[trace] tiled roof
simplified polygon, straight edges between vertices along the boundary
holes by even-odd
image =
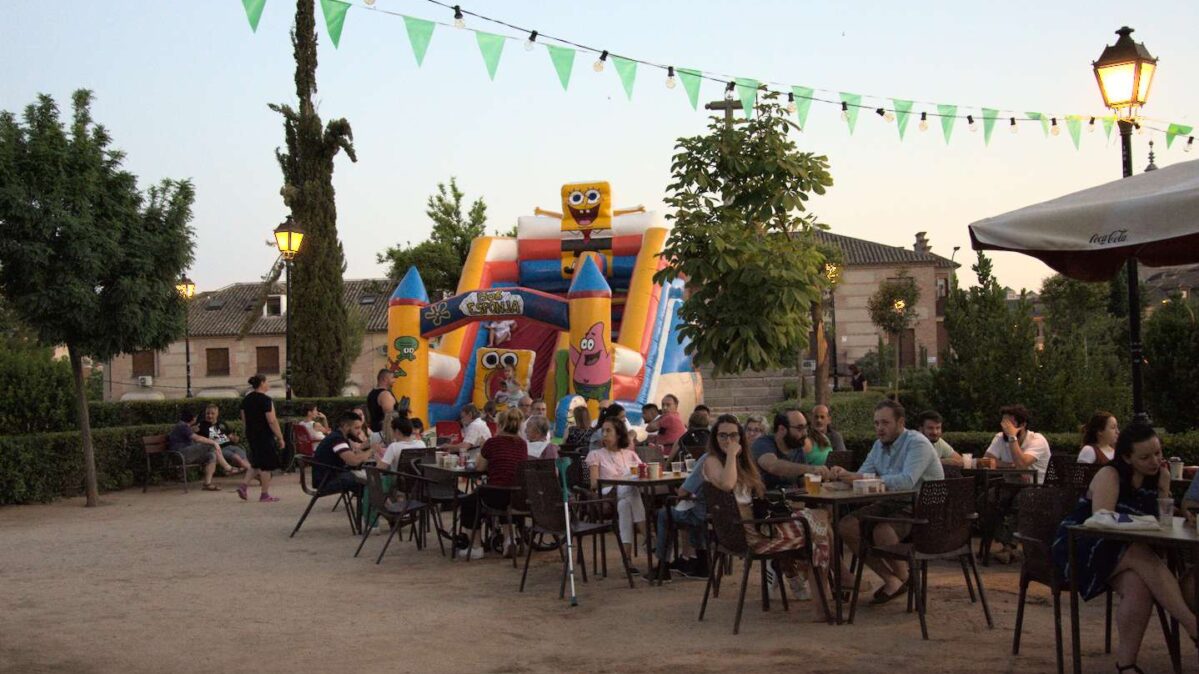
[[[285,316],[264,316],[258,301],[263,282],[251,283],[237,283],[217,290],[196,295],[192,301],[189,313],[190,335],[194,337],[238,335],[249,311],[257,311],[257,318],[247,334],[254,335],[285,334]],[[388,301],[396,285],[388,279],[344,280],[344,300],[349,308],[361,312],[366,322],[366,332],[385,332],[387,328],[387,313]],[[283,284],[276,283],[272,293],[282,295],[284,291]]]
[[[912,249],[890,246],[862,239],[832,233],[826,230],[817,230],[816,237],[820,242],[839,248],[844,256],[844,262],[847,266],[864,265],[922,265],[933,264],[940,268],[951,268],[959,266],[950,260],[935,254],[918,252]]]

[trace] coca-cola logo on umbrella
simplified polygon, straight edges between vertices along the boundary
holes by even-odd
[[[1088,243],[1100,246],[1126,242],[1128,229],[1120,229],[1105,233],[1092,233]]]

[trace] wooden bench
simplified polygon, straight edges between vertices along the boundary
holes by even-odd
[[[152,470],[151,457],[155,455],[163,457],[163,461],[169,469],[172,463],[176,462],[182,474],[184,492],[188,492],[188,483],[187,476],[188,468],[202,466],[202,464],[187,463],[182,453],[170,450],[168,438],[166,434],[142,436],[142,442],[146,463],[146,472],[143,483],[143,494],[148,490],[149,477]]]

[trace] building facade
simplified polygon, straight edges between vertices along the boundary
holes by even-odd
[[[286,315],[287,308],[283,285],[277,284],[264,293],[264,283],[237,283],[218,290],[195,295],[189,307],[188,338],[174,343],[163,350],[121,355],[106,364],[105,400],[125,400],[183,398],[187,393],[187,362],[190,349],[192,392],[195,397],[238,397],[248,389],[248,379],[256,373],[266,375],[277,395],[284,391],[283,373],[285,365]],[[377,371],[386,366],[387,302],[396,284],[386,279],[345,280],[344,301],[365,323],[360,353],[352,365],[343,395],[361,395],[373,387]]]

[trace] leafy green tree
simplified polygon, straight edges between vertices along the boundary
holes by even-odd
[[[98,491],[82,358],[88,356],[103,362],[125,352],[162,349],[183,335],[185,306],[174,285],[193,258],[190,222],[194,193],[190,182],[165,180],[140,194],[134,175],[122,169],[123,153],[110,147],[110,134],[91,119],[91,93],[82,89],[73,95],[73,119],[68,127],[60,121],[57,104],[45,94],[25,109],[22,123],[11,112],[0,113],[0,290],[21,322],[36,332],[40,344],[67,346],[74,387],[76,415],[82,438],[87,506],[97,505]]]
[[[798,150],[788,133],[797,128],[772,92],[761,96],[752,119],[723,120],[713,117],[705,134],[677,140],[667,201],[675,227],[662,255],[670,264],[654,276],[657,283],[686,279],[689,293],[680,308],[682,336],[690,340],[687,350],[698,364],[711,363],[716,374],[792,366],[807,345],[812,323],[812,308],[829,282],[824,271],[825,258],[812,235],[819,226],[814,215],[804,212],[811,194],[823,194],[832,181],[827,158]]]
[[[951,429],[988,429],[997,426],[998,410],[1002,405],[1028,401],[1036,391],[1037,370],[1036,351],[1036,328],[1031,315],[1031,307],[1025,298],[1009,307],[1004,290],[995,277],[990,259],[980,252],[973,268],[978,278],[978,285],[967,289],[959,288],[955,279],[947,303],[945,322],[949,345],[943,364],[934,370],[931,397],[936,409],[944,415]]]
[[[868,300],[867,307],[872,323],[885,333],[891,336],[894,347],[894,375],[893,386],[897,395],[900,377],[900,354],[899,343],[903,334],[917,318],[917,305],[920,295],[914,280],[907,276],[906,271],[900,271],[900,279],[883,281]]]
[[[293,264],[288,312],[293,312],[291,323],[291,385],[301,396],[334,396],[340,394],[352,365],[348,309],[343,300],[343,274],[346,266],[342,245],[337,235],[335,194],[332,182],[335,158],[341,150],[353,161],[357,161],[350,122],[341,117],[323,126],[313,100],[316,91],[317,47],[313,0],[297,0],[295,24],[291,34],[296,65],[295,81],[299,110],[288,105],[271,103],[270,108],[284,116],[286,151],[276,149],[276,155],[285,180],[281,193],[293,217],[306,231],[302,247]]]
[[[426,214],[434,224],[429,239],[416,245],[396,245],[377,255],[378,262],[389,264],[389,278],[399,281],[412,265],[419,269],[427,291],[434,298],[454,293],[473,240],[484,235],[486,228],[486,205],[481,197],[474,200],[467,211],[463,212],[465,194],[457,187],[456,178],[451,176],[448,187],[443,183],[438,184],[436,193],[428,197]],[[515,228],[504,235],[516,236]]]
[[[1155,422],[1162,424],[1171,434],[1199,428],[1199,376],[1199,325],[1194,308],[1180,298],[1172,298],[1157,309],[1146,321],[1144,339],[1146,363],[1144,374],[1146,404]]]
[[[1038,426],[1044,430],[1074,431],[1097,409],[1110,411],[1122,419],[1128,419],[1131,406],[1130,386],[1121,329],[1128,322],[1109,313],[1109,285],[1102,283],[1087,283],[1055,274],[1044,281],[1041,291],[1045,338],[1039,362],[1038,401],[1026,401],[1038,410]]]

